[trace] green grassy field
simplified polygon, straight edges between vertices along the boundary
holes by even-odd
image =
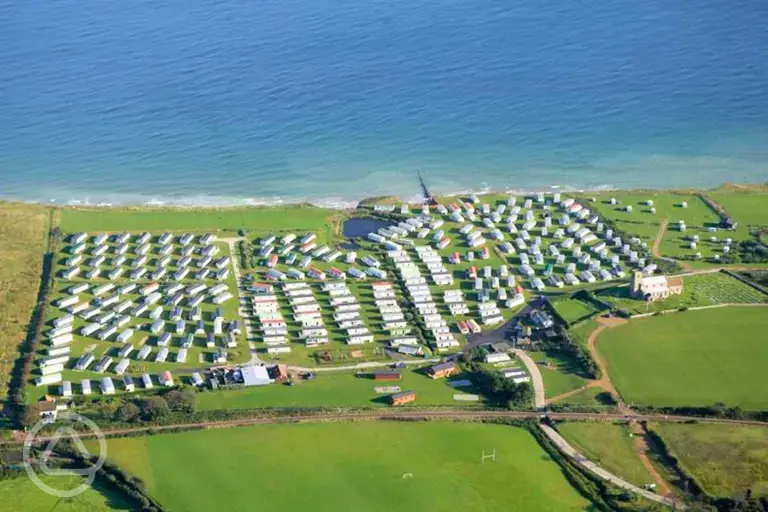
[[[598,349],[608,361],[608,370],[612,381],[627,402],[660,406],[707,406],[719,402],[748,409],[768,410],[768,393],[763,385],[768,354],[764,333],[768,331],[768,307],[726,307],[718,309],[685,312],[632,320],[628,324],[603,332],[598,339]]]
[[[533,352],[529,353],[532,359],[538,363],[545,361],[549,362],[549,366],[539,364],[539,368],[544,381],[545,393],[546,398],[551,398],[581,387],[588,382],[577,374],[579,367],[562,353],[550,351],[551,352]]]
[[[152,495],[171,510],[195,511],[264,509],[331,511],[345,510],[368,511],[416,510],[442,511],[465,510],[537,510],[544,511],[589,510],[591,505],[570,486],[554,462],[549,460],[530,434],[521,429],[506,426],[433,422],[417,424],[372,422],[276,425],[108,440],[109,459],[143,479]],[[497,462],[480,464],[480,453],[496,448]]]
[[[310,231],[326,229],[329,223],[328,217],[340,214],[335,210],[300,205],[290,206],[257,207],[209,208],[190,209],[180,208],[62,208],[61,213],[61,229],[65,232],[92,232],[188,230],[193,232],[224,230],[236,231],[242,228],[249,230],[272,230],[276,231],[298,229]]]
[[[605,392],[601,388],[595,387],[590,387],[572,395],[567,398],[556,402],[559,404],[566,404],[576,406],[597,407],[604,408],[608,406],[599,399],[598,395]]]
[[[553,300],[552,299],[551,303],[555,310],[562,316],[564,320],[570,324],[594,313],[600,310],[592,304],[575,298],[562,298]]]
[[[591,333],[599,326],[596,321],[593,319],[588,321],[582,322],[575,326],[568,329],[569,335],[577,342],[582,345],[586,347],[588,338]]]
[[[448,385],[446,379],[432,379],[417,370],[404,370],[402,381],[375,381],[369,378],[356,377],[354,373],[347,372],[317,373],[315,378],[310,381],[301,380],[294,386],[279,384],[255,388],[198,393],[198,408],[202,410],[221,409],[241,409],[269,407],[374,406],[387,406],[389,393],[377,394],[375,387],[399,386],[403,391],[411,390],[417,393],[416,405],[475,405],[479,402],[454,401],[453,394],[473,393],[473,389],[464,387],[455,389]],[[449,380],[465,380],[466,376],[457,375]]]
[[[27,335],[27,328],[32,315],[41,278],[43,255],[46,250],[49,225],[49,210],[40,206],[2,203],[0,207],[0,303],[0,400],[6,396],[11,372],[18,355],[19,346]]]
[[[684,471],[695,478],[707,493],[717,496],[732,497],[742,497],[747,488],[751,488],[755,495],[768,495],[768,429],[757,427],[705,424],[691,425],[671,423],[665,423],[652,426],[654,430],[661,435],[671,451],[678,459]]]
[[[97,488],[92,488],[73,498],[61,498],[50,495],[42,491],[24,474],[17,478],[0,480],[0,493],[3,497],[0,501],[0,512],[73,512],[92,512],[125,511],[132,510],[131,506],[119,497],[111,493],[103,493]],[[41,480],[52,487],[60,489],[72,489],[80,485],[81,478],[76,476],[50,476],[42,475]]]
[[[746,190],[731,190],[724,188],[709,192],[709,196],[724,208],[739,223],[735,232],[739,239],[749,237],[749,227],[768,227],[768,187],[761,187],[753,187]]]
[[[768,302],[768,296],[744,283],[722,272],[709,273],[687,276],[683,278],[684,286],[683,293],[648,304],[644,301],[629,297],[629,286],[620,286],[608,288],[597,293],[598,297],[619,307],[627,310],[632,314],[637,314],[674,309],[706,306],[729,303],[736,304],[752,304]]]
[[[569,422],[558,425],[558,430],[570,443],[588,459],[595,462],[608,471],[636,485],[644,485],[655,481],[635,453],[629,431],[625,425],[597,422],[592,423],[578,422]]]

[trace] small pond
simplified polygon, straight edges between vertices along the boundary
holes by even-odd
[[[386,221],[370,217],[362,217],[358,218],[351,218],[344,222],[342,228],[343,235],[349,239],[361,238],[382,228],[388,227],[392,224]]]

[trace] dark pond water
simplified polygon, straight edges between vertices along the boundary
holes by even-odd
[[[378,229],[387,227],[391,225],[389,222],[374,218],[368,217],[362,217],[360,218],[353,218],[345,221],[342,227],[342,231],[344,236],[350,239],[360,238],[364,237],[369,233],[377,231]]]

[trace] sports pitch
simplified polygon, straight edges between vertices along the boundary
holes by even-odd
[[[109,459],[144,480],[150,493],[170,510],[198,511],[221,510],[297,510],[330,511],[347,510],[366,511],[419,510],[440,511],[469,510],[548,511],[587,510],[591,505],[571,487],[555,463],[548,458],[531,435],[522,429],[500,425],[436,422],[422,424],[367,422],[363,423],[328,423],[264,426],[109,440]],[[496,461],[479,462],[484,449],[488,453],[496,449]]]

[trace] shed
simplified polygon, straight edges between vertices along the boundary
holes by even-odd
[[[404,392],[397,393],[390,396],[390,403],[392,406],[396,406],[412,402],[416,400],[416,393],[412,391],[402,391]]]

